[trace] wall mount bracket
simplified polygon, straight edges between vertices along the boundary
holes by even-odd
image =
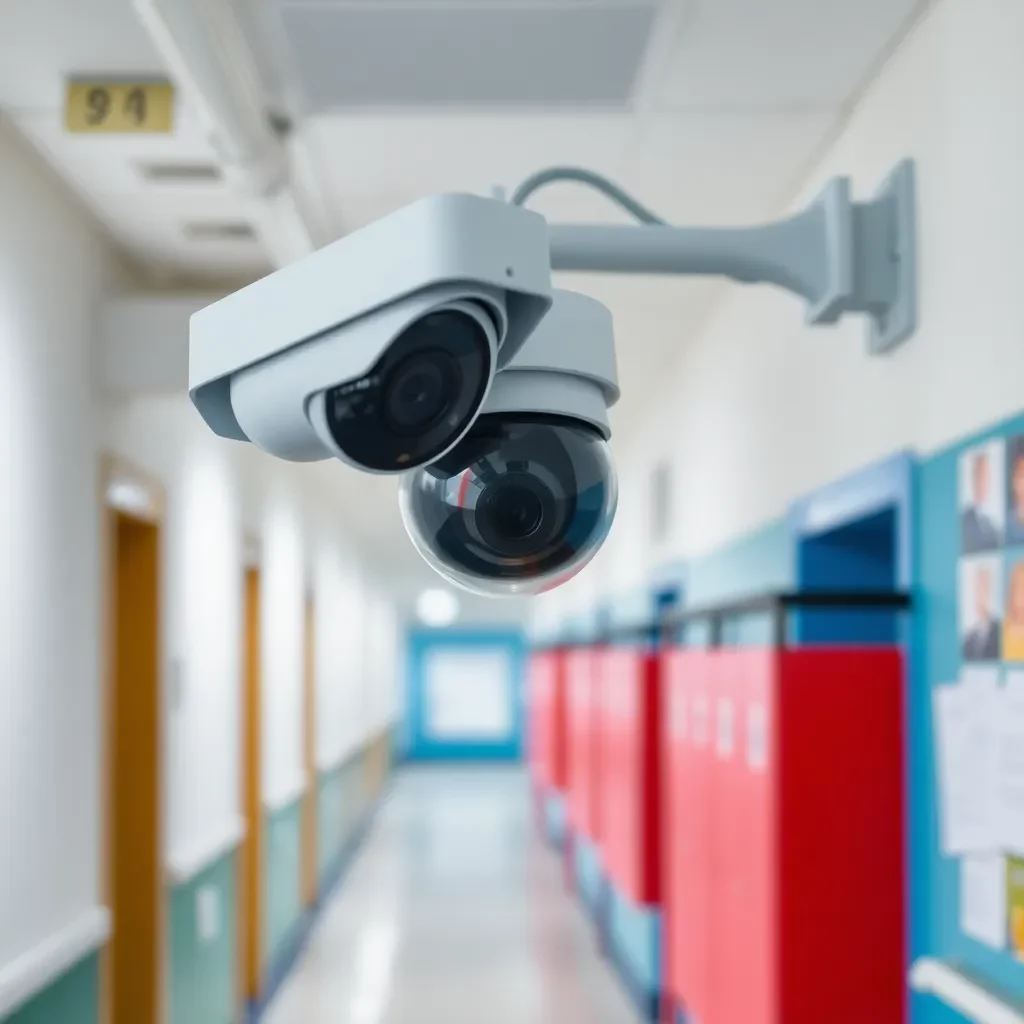
[[[740,282],[774,284],[802,297],[807,304],[806,319],[810,324],[832,324],[849,313],[866,314],[869,322],[868,349],[873,355],[891,351],[913,334],[917,324],[917,274],[915,170],[912,159],[899,163],[872,199],[854,202],[848,177],[832,178],[815,201],[802,212],[778,222],[747,228],[691,228],[649,222],[637,226],[551,225],[549,230],[552,270],[608,273],[724,276]],[[549,181],[561,172],[550,172]]]

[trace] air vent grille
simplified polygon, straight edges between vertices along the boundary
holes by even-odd
[[[190,163],[168,162],[153,162],[139,164],[139,173],[147,181],[159,184],[214,184],[223,180],[222,170],[216,164],[197,162]]]
[[[245,221],[203,221],[187,223],[184,227],[184,234],[190,241],[209,242],[255,242],[257,238],[257,233],[253,225]]]

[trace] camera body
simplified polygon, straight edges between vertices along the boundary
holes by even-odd
[[[270,454],[296,462],[338,457],[370,472],[402,472],[432,460],[454,445],[480,412],[495,375],[524,344],[552,304],[546,221],[540,215],[501,202],[461,194],[423,199],[195,313],[190,322],[190,396],[205,421],[219,436],[252,442]]]
[[[368,472],[401,474],[400,505],[407,530],[417,549],[438,572],[460,587],[489,594],[530,594],[553,588],[579,571],[600,547],[613,520],[618,492],[610,453],[608,408],[619,398],[611,314],[596,299],[551,288],[548,230],[543,216],[497,200],[457,195],[425,198],[195,313],[190,324],[190,396],[209,427],[222,437],[251,442],[275,457],[301,462],[336,457]]]

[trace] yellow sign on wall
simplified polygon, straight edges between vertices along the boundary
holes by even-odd
[[[65,111],[65,128],[70,133],[169,133],[173,131],[174,117],[174,87],[168,81],[96,81],[74,80],[67,83]]]

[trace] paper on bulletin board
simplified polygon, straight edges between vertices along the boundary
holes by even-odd
[[[1000,802],[997,798],[998,734],[997,720],[999,699],[997,687],[979,683],[938,686],[933,692],[939,784],[942,851],[948,855],[995,852],[1002,847]]]
[[[1007,928],[1007,860],[1000,854],[966,855],[960,862],[960,930],[970,938],[996,949],[1006,948]]]
[[[1010,672],[1000,693],[997,720],[997,796],[1002,846],[1005,850],[1024,857],[1024,672]]]

